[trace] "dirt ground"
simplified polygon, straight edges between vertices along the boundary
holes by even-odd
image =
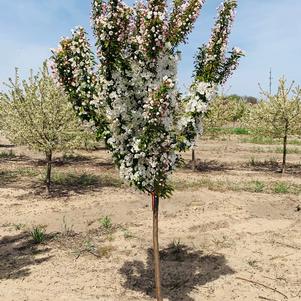
[[[81,151],[63,161],[58,159],[54,167],[53,197],[46,197],[41,181],[44,167],[40,156],[23,148],[12,147],[6,140],[0,139],[0,153],[12,150],[15,155],[0,159],[0,301],[53,301],[110,300],[115,301],[154,300],[154,290],[151,246],[152,230],[152,216],[149,196],[140,193],[122,184],[106,150],[102,149],[91,152]],[[293,151],[288,156],[289,164],[287,174],[282,176],[275,161],[281,159],[281,154],[276,151],[276,145],[258,145],[240,142],[240,136],[224,141],[212,140],[200,141],[197,152],[199,158],[197,171],[193,172],[187,166],[180,169],[172,176],[177,188],[170,199],[160,201],[160,238],[162,281],[164,300],[174,301],[281,300],[301,301],[301,146],[290,146]],[[45,242],[35,245],[29,233],[31,228],[41,224],[46,230]],[[112,225],[105,226],[100,220],[106,216],[111,219]],[[188,152],[184,157],[188,163],[190,156]]]

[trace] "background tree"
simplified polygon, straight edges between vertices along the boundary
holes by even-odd
[[[227,97],[228,116],[227,121],[232,123],[233,126],[241,126],[244,118],[248,111],[248,109],[251,104],[245,97],[235,97],[231,95]]]
[[[234,105],[233,107],[234,102],[229,100],[226,96],[222,95],[215,97],[209,105],[208,110],[204,116],[202,120],[203,126],[203,134],[215,137],[223,132],[223,128],[231,119],[232,112]]]
[[[283,148],[282,171],[284,174],[286,167],[287,146],[288,136],[290,135],[301,134],[301,89],[298,87],[293,87],[294,82],[288,87],[287,87],[285,78],[279,80],[278,91],[276,95],[271,95],[268,93],[263,91],[264,96],[266,96],[267,100],[262,100],[256,105],[251,108],[247,119],[247,123],[254,135],[261,135],[270,136],[283,139]]]
[[[196,137],[200,130],[200,120],[216,90],[216,84],[230,74],[242,53],[237,47],[232,51],[229,59],[225,58],[230,25],[232,24],[236,0],[226,0],[221,7],[214,31],[206,48],[206,55],[202,56],[204,60],[202,64],[207,68],[205,74],[196,78],[187,97],[182,98],[176,86],[178,54],[177,47],[186,40],[198,16],[204,0],[174,0],[172,10],[167,9],[167,2],[163,0],[150,0],[145,3],[139,2],[132,8],[118,0],[110,0],[106,2],[99,0],[93,0],[92,20],[99,62],[98,66],[83,28],[77,28],[72,37],[61,41],[59,49],[54,51],[55,71],[68,93],[76,111],[82,119],[92,121],[98,130],[98,135],[104,137],[123,178],[138,189],[152,195],[153,223],[153,239],[156,291],[157,300],[161,300],[158,234],[158,220],[159,198],[165,198],[171,195],[172,188],[168,181],[168,177],[175,168],[180,159],[179,152],[189,149],[194,143]],[[212,78],[209,68],[210,63],[215,69],[220,67],[220,74],[214,73],[219,79]]]
[[[232,133],[232,127],[234,131],[235,129],[234,133],[244,131],[245,133],[245,129],[241,129],[242,122],[248,110],[249,105],[242,97],[232,95],[228,96],[221,94],[214,97],[212,101],[209,103],[207,112],[204,115],[202,119],[203,135],[208,136],[212,138],[216,138],[220,136],[228,133]],[[195,151],[196,150],[192,150],[192,169],[195,170],[197,163]]]
[[[34,150],[44,153],[47,161],[46,184],[47,193],[49,193],[51,181],[51,177],[52,157],[54,152],[69,151],[81,143],[81,135],[85,133],[78,118],[73,110],[68,98],[63,89],[57,85],[53,78],[49,74],[46,62],[41,72],[35,75],[32,72],[28,80],[20,81],[17,69],[15,80],[10,79],[8,86],[8,92],[0,94],[0,108],[2,124],[2,130],[4,134],[9,140],[18,145],[24,145]]]

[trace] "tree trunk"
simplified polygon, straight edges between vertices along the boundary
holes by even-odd
[[[192,149],[192,170],[195,171],[196,169],[196,164],[195,151],[196,150]]]
[[[51,151],[46,153],[47,166],[46,175],[46,193],[49,194],[50,194],[51,178],[52,161],[52,153]]]
[[[158,223],[159,203],[159,197],[154,193],[152,193],[152,200],[153,220],[153,249],[154,265],[155,275],[156,295],[157,301],[161,301],[163,300],[161,296],[161,289],[160,268],[160,256],[159,252],[158,231]]]
[[[283,140],[283,154],[282,169],[282,174],[284,174],[286,169],[286,164],[287,148],[287,132],[286,132],[284,137]]]

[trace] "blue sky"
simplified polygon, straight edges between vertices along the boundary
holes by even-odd
[[[258,81],[263,87],[268,88],[268,79],[270,66],[273,73],[273,86],[275,91],[278,77],[284,75],[290,80],[294,80],[301,85],[301,24],[300,20],[301,6],[301,0],[238,0],[239,6],[229,46],[238,46],[247,52],[247,56],[241,60],[239,68],[226,85],[225,92],[257,96],[259,95]],[[25,76],[30,68],[36,69],[41,65],[42,61],[50,55],[50,48],[55,48],[61,36],[69,35],[71,29],[77,25],[82,25],[89,29],[90,0],[0,0],[0,82],[7,81],[8,77],[14,76],[14,67],[19,67],[22,75]],[[193,68],[193,58],[198,46],[207,41],[216,15],[216,8],[222,0],[207,0],[202,10],[201,15],[189,39],[189,43],[180,48],[183,52],[181,64],[179,70],[179,80],[182,87],[188,86],[190,81]]]

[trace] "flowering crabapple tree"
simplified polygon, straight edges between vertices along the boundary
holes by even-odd
[[[159,198],[167,198],[172,194],[172,188],[168,181],[168,177],[180,161],[180,153],[192,147],[196,138],[201,129],[200,122],[209,102],[215,93],[217,84],[223,82],[235,68],[242,53],[239,49],[232,49],[229,58],[224,58],[236,4],[235,0],[226,0],[222,5],[209,43],[204,46],[196,59],[195,79],[187,96],[183,97],[177,88],[177,64],[179,60],[178,46],[186,41],[203,5],[204,0],[174,0],[171,10],[167,6],[167,2],[163,0],[150,0],[146,2],[138,2],[131,8],[119,0],[93,0],[92,21],[96,42],[98,62],[91,49],[85,30],[80,27],[75,30],[72,37],[62,39],[59,48],[53,51],[54,70],[68,93],[75,109],[82,119],[92,123],[98,131],[98,137],[102,137],[111,151],[114,160],[120,171],[121,177],[140,190],[152,194],[153,222],[153,239],[156,291],[157,300],[161,300],[158,234],[158,218]]]

